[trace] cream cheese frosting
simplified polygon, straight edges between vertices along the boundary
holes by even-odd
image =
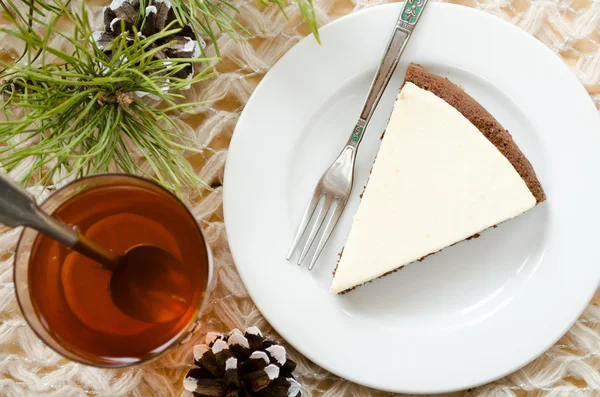
[[[512,165],[490,141],[463,115],[438,96],[407,82],[399,95],[374,164],[368,184],[355,217],[331,286],[331,292],[336,294],[360,285],[467,238],[492,226],[519,215],[536,205],[536,200],[523,180]]]

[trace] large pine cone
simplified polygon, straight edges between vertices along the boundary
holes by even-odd
[[[301,397],[300,386],[292,374],[297,364],[286,357],[286,352],[284,347],[274,342],[265,340],[259,329],[255,327],[249,327],[244,334],[236,328],[227,335],[212,333],[207,334],[205,344],[194,346],[194,363],[197,367],[190,370],[184,380],[185,394],[199,397]]]

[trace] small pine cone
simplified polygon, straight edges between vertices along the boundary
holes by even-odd
[[[182,29],[177,33],[161,39],[152,44],[152,49],[169,43],[167,47],[157,52],[154,57],[158,59],[187,58],[199,58],[206,44],[201,38],[197,38],[190,26],[182,26],[177,22],[175,14],[168,0],[149,0],[145,10],[140,10],[140,0],[113,0],[109,6],[104,8],[104,30],[95,32],[92,37],[98,48],[108,54],[112,53],[110,47],[113,40],[125,31],[128,33],[127,42],[131,44],[134,42],[134,26],[140,37],[149,37],[162,31],[167,27],[171,29]],[[184,79],[191,79],[194,72],[193,64],[189,64],[186,68],[177,73],[177,77]]]
[[[195,345],[194,350],[194,363],[196,367],[188,372],[183,382],[185,390],[183,395],[198,397],[301,397],[300,384],[294,379],[293,372],[296,367],[296,363],[287,358],[285,348],[277,343],[265,340],[259,329],[255,327],[249,327],[244,334],[236,328],[227,334],[207,333],[205,344]]]

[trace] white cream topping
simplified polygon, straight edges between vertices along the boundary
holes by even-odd
[[[469,237],[492,226],[519,215],[536,205],[536,200],[513,166],[500,152],[472,123],[453,107],[437,96],[412,84],[407,82],[398,98],[382,142],[365,192],[356,215],[331,287],[331,293],[339,293],[369,281]]]

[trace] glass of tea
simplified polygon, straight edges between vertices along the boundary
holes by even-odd
[[[180,260],[190,281],[192,299],[187,310],[179,317],[164,323],[147,323],[124,314],[112,301],[109,286],[111,271],[63,246],[59,243],[29,228],[24,229],[19,241],[15,258],[14,277],[17,297],[22,311],[31,328],[46,344],[65,357],[85,364],[103,367],[121,367],[136,364],[155,357],[189,335],[195,325],[208,292],[212,273],[212,262],[210,250],[194,217],[178,198],[163,188],[145,179],[124,174],[101,174],[77,180],[58,190],[40,205],[42,209],[105,247],[121,253],[134,246],[141,244],[154,245],[167,251]]]

